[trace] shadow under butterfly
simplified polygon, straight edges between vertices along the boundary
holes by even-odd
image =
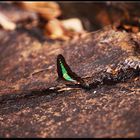
[[[14,93],[19,92],[26,92],[21,94],[23,95],[21,96],[20,94],[19,97],[20,99],[20,95],[22,99],[23,98],[27,96],[30,96],[39,95],[39,96],[47,93],[48,95],[54,92],[57,93],[58,93],[62,92],[66,90],[70,90],[72,88],[77,88],[90,89],[90,85],[83,80],[83,79],[70,69],[69,65],[66,62],[64,57],[60,54],[57,57],[57,70],[58,76],[57,81],[59,81],[63,83],[64,81],[64,85],[55,85],[48,88],[42,89],[38,89],[24,90],[26,89],[20,90],[14,90]],[[18,97],[18,95],[17,94],[13,94],[10,96],[9,96],[10,94],[6,95],[3,95],[3,96],[0,101],[2,101],[8,99],[13,99]],[[33,74],[39,73],[45,70],[47,69],[45,69],[43,70],[41,70]],[[29,93],[27,95],[26,91],[27,92]],[[10,90],[9,92],[11,92]]]
[[[65,83],[61,85],[58,84],[50,87],[46,89],[32,90],[15,90],[14,93],[17,91],[17,92],[21,92],[25,91],[25,94],[19,95],[19,98],[24,98],[27,96],[33,96],[37,95],[38,96],[47,94],[48,95],[55,92],[56,93],[60,93],[64,91],[71,90],[73,87],[74,89],[81,88],[87,90],[93,89],[96,88],[101,85],[113,85],[120,82],[123,82],[131,78],[131,77],[135,77],[140,76],[140,67],[139,62],[137,68],[128,68],[124,67],[124,71],[123,69],[120,69],[116,75],[111,74],[107,73],[107,72],[100,76],[99,79],[97,79],[95,78],[91,83],[87,83],[85,80],[85,78],[82,78],[72,71],[68,64],[67,64],[65,59],[60,53],[57,57],[57,70],[58,76],[57,81],[60,83]],[[2,102],[8,99],[13,99],[18,97],[15,93],[15,97],[14,95],[8,96],[10,95],[4,95],[2,98],[1,96],[0,102]],[[31,92],[27,94],[26,92]],[[39,71],[42,72],[43,70]]]
[[[90,89],[90,85],[83,80],[83,79],[70,69],[69,65],[66,62],[64,57],[60,54],[57,57],[57,70],[58,76],[57,81],[59,81],[63,83],[64,81],[64,85],[61,86],[57,85],[50,87],[46,89],[39,90],[16,90],[16,92],[22,92],[24,91],[25,93],[25,94],[23,93],[22,96],[20,94],[19,96],[15,94],[15,97],[14,95],[10,96],[9,95],[5,95],[1,98],[0,102],[3,102],[8,99],[12,100],[18,98],[16,97],[21,98],[25,98],[26,96],[30,97],[28,96],[33,96],[38,95],[38,96],[47,94],[48,95],[55,92],[56,93],[60,93],[64,91],[69,90],[73,88],[77,88]],[[42,71],[38,71],[41,72],[45,70],[40,70]],[[31,92],[27,94],[26,92]],[[36,74],[35,72],[34,74]]]
[[[60,54],[57,56],[57,67],[58,79],[56,79],[61,81],[62,80],[69,82],[71,84],[66,84],[66,85],[75,87],[76,86],[86,89],[90,89],[90,87],[88,83],[87,83],[79,76],[74,72],[73,72],[69,66],[66,62],[65,58]]]

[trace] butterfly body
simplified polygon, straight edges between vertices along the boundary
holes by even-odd
[[[70,68],[66,62],[64,57],[60,54],[57,56],[57,67],[58,79],[63,79],[61,80],[67,81],[72,83],[77,84],[83,87],[87,88],[89,85],[86,83],[85,82],[83,79],[70,69]]]

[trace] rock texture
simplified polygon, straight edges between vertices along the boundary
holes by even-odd
[[[140,38],[139,34],[128,33],[124,31],[119,31],[109,27],[99,31],[88,34],[82,37],[67,43],[55,42],[49,40],[41,41],[25,31],[16,30],[11,32],[0,30],[0,81],[0,137],[140,137],[140,76],[138,75],[132,76],[136,66],[140,68]],[[62,54],[73,71],[83,78],[89,83],[91,83],[100,78],[103,73],[107,74],[110,66],[112,70],[119,70],[129,65],[132,69],[132,75],[128,72],[125,73],[126,79],[115,84],[103,84],[89,90],[75,87],[69,87],[66,82],[61,81],[57,81],[56,58],[58,54]],[[43,69],[45,69],[43,72],[37,72]],[[55,90],[49,90],[52,86]],[[124,63],[128,60],[127,64]]]

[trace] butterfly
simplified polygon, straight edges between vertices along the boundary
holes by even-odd
[[[61,54],[60,53],[57,57],[57,67],[58,79],[59,79],[70,82],[76,84],[77,84],[84,88],[88,88],[89,86],[83,79],[74,72],[72,71],[68,64],[67,64],[65,59],[63,55]]]

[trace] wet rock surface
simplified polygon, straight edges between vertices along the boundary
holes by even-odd
[[[20,93],[19,97],[9,100],[8,98],[4,98],[1,102],[0,117],[0,128],[1,137],[139,137],[140,106],[139,102],[140,96],[139,97],[140,89],[140,81],[139,77],[128,79],[126,83],[121,82],[114,85],[105,85],[89,90],[79,89],[73,88],[69,90],[64,90],[60,93],[58,92],[42,94],[37,93],[32,96],[27,96],[20,98],[25,89],[26,90],[32,91],[32,89],[46,89],[54,84],[58,86],[63,83],[59,82],[56,82],[57,77],[56,68],[56,56],[60,53],[64,55],[67,62],[71,67],[71,69],[77,73],[82,77],[90,77],[91,81],[96,77],[100,76],[100,70],[104,70],[108,66],[112,64],[116,65],[128,58],[132,56],[137,57],[137,61],[139,61],[139,55],[135,56],[135,45],[132,40],[133,36],[129,33],[117,31],[110,29],[87,35],[79,40],[78,44],[74,42],[63,45],[56,45],[46,42],[40,43],[33,38],[28,36],[27,34],[20,34],[16,32],[6,33],[6,38],[1,40],[1,52],[3,52],[1,56],[1,75],[0,73],[1,81],[1,99],[5,95],[11,96],[11,94],[15,95]],[[48,70],[39,73],[28,78],[35,70],[41,68],[48,68]],[[22,90],[19,93],[18,90]]]

